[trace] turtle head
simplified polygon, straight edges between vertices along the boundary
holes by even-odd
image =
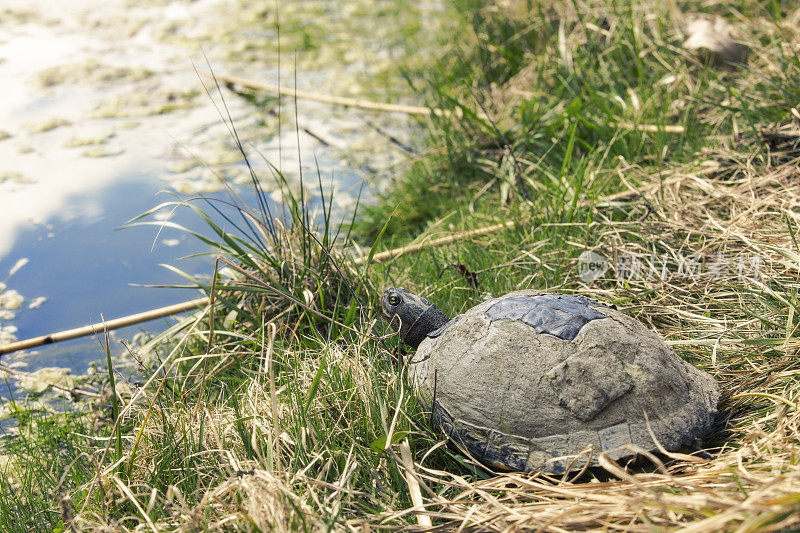
[[[403,343],[416,348],[429,333],[439,328],[449,321],[448,317],[435,305],[426,299],[401,288],[390,287],[385,290],[381,299],[381,314],[396,330],[399,326],[400,339]]]

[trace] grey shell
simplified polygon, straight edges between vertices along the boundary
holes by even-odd
[[[615,460],[635,454],[635,447],[657,450],[653,437],[668,451],[692,443],[708,431],[716,414],[720,388],[713,378],[679,358],[658,335],[633,318],[582,296],[546,295],[532,291],[520,291],[484,302],[452,320],[425,338],[410,362],[410,373],[420,396],[431,409],[439,425],[450,438],[468,450],[473,457],[494,468],[559,473],[597,465],[597,457],[602,451]]]

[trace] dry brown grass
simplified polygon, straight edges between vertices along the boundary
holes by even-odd
[[[583,289],[608,296],[624,294],[631,299],[630,310],[640,309],[640,318],[649,317],[682,352],[723,381],[727,393],[721,409],[731,418],[728,441],[711,460],[677,454],[648,456],[655,468],[652,472],[624,468],[606,459],[603,466],[612,479],[603,482],[581,483],[510,473],[474,483],[448,473],[422,469],[424,479],[439,495],[428,500],[428,508],[437,525],[434,529],[469,531],[569,531],[593,529],[616,531],[778,531],[800,526],[800,420],[796,328],[794,288],[800,264],[787,219],[796,228],[800,203],[800,154],[797,122],[792,117],[788,123],[760,132],[770,145],[741,153],[722,150],[707,154],[707,163],[674,169],[653,178],[631,166],[625,177],[642,194],[624,207],[642,212],[638,221],[619,223],[608,217],[597,222],[599,247],[623,254],[734,258],[734,269],[726,273],[690,276],[671,267],[663,277],[621,280],[602,289],[590,285]],[[736,260],[756,254],[763,259],[756,275],[748,279],[736,275]],[[614,203],[598,206],[600,214],[611,211]],[[764,305],[764,299],[777,301],[779,305]],[[757,342],[766,338],[779,339],[773,343]]]
[[[631,309],[641,308],[640,318],[649,317],[687,355],[713,373],[725,384],[726,397],[722,408],[732,416],[730,441],[712,461],[673,455],[667,468],[655,457],[656,473],[631,473],[607,460],[605,468],[616,479],[599,483],[572,483],[518,475],[505,475],[473,484],[440,472],[429,472],[431,485],[449,485],[447,500],[431,502],[431,509],[444,528],[459,528],[463,531],[578,530],[647,531],[669,529],[688,531],[776,531],[800,526],[800,441],[798,403],[800,390],[793,314],[792,287],[800,265],[790,254],[796,252],[786,220],[796,226],[800,194],[796,123],[780,126],[784,151],[741,154],[721,151],[708,154],[709,164],[668,170],[655,182],[632,166],[624,177],[645,193],[634,200],[642,215],[637,222],[616,223],[610,217],[598,222],[598,246],[616,253],[667,256],[741,257],[745,254],[759,254],[763,260],[758,277],[739,279],[733,271],[720,276],[681,274],[672,266],[664,276],[620,281],[602,291],[590,285],[584,289],[609,296],[623,294],[631,298]],[[772,296],[787,303],[776,309],[760,304],[761,298]],[[750,344],[746,341],[772,336],[784,340],[775,344]],[[759,318],[770,319],[786,326],[778,332]],[[692,349],[702,344],[711,345],[712,351]],[[762,133],[766,139],[775,137],[773,128]],[[608,212],[614,205],[604,205],[599,210]]]
[[[283,430],[275,441],[264,436],[274,434],[273,413],[281,419],[292,415],[287,405],[272,409],[267,365],[243,391],[241,412],[201,410],[193,422],[180,407],[174,411],[175,418],[196,434],[202,416],[211,468],[226,470],[225,481],[211,485],[197,505],[187,505],[176,491],[168,496],[174,519],[155,528],[227,530],[323,531],[337,515],[335,529],[354,531],[386,530],[531,531],[777,531],[800,526],[800,391],[793,318],[788,309],[764,307],[762,287],[770,286],[773,293],[789,299],[787,284],[797,277],[798,263],[786,258],[793,245],[785,219],[795,221],[800,195],[800,173],[793,149],[770,153],[756,150],[754,156],[720,151],[707,154],[710,163],[668,170],[655,182],[632,166],[625,176],[642,194],[627,202],[626,209],[642,210],[638,222],[599,221],[598,242],[621,253],[705,255],[758,253],[764,256],[759,278],[687,276],[674,272],[662,279],[629,280],[584,289],[605,295],[629,295],[632,309],[653,321],[682,352],[723,381],[726,393],[722,411],[730,418],[729,433],[717,437],[721,446],[710,459],[673,453],[655,455],[640,451],[645,461],[623,466],[603,457],[603,468],[580,480],[513,473],[478,481],[429,467],[427,456],[418,457],[409,478],[420,487],[425,511],[433,526],[408,525],[418,519],[402,493],[389,498],[354,484],[354,473],[372,470],[378,482],[386,469],[408,470],[399,457],[391,452],[373,465],[361,464],[353,451],[337,458],[321,454],[299,472],[278,467],[292,463],[301,449],[314,449],[311,440],[329,438],[309,430],[302,434],[302,446]],[[365,405],[376,392],[368,362],[357,345],[331,356],[354,381],[344,393],[324,389],[312,408],[324,417],[348,412],[352,402]],[[245,419],[254,444],[259,443],[258,460],[246,460],[242,446],[231,447],[235,419]],[[321,360],[310,355],[296,371],[301,390],[308,390]],[[786,342],[750,345],[749,340],[774,337],[777,331]],[[144,471],[149,458],[158,458],[158,449],[140,454],[138,461]],[[329,481],[336,461],[345,464],[336,482]],[[759,317],[784,323],[782,331],[765,324]],[[339,431],[348,431],[348,417],[340,415]],[[150,439],[165,426],[161,420],[153,424]],[[614,206],[603,203],[597,213],[606,213]],[[401,386],[395,378],[387,387]],[[275,460],[273,470],[262,466]]]
[[[468,471],[442,457],[445,441],[432,441],[398,371],[374,365],[391,355],[365,330],[359,340],[299,351],[290,339],[278,351],[263,345],[260,366],[220,396],[240,398],[237,407],[223,401],[184,405],[179,402],[161,404],[154,417],[136,412],[143,439],[135,457],[131,483],[124,487],[111,477],[104,480],[108,501],[129,502],[130,521],[114,521],[83,515],[82,526],[145,530],[294,530],[543,531],[777,531],[800,527],[800,366],[797,362],[800,254],[794,233],[800,222],[800,112],[792,108],[786,121],[755,134],[737,134],[698,156],[696,163],[665,165],[660,171],[628,163],[613,170],[630,190],[598,202],[589,230],[592,244],[613,263],[605,281],[580,287],[582,292],[610,300],[660,331],[681,355],[714,375],[724,386],[720,425],[711,439],[711,455],[640,452],[640,462],[621,465],[601,456],[602,467],[577,478],[512,473],[483,478],[453,473]],[[164,446],[173,446],[167,427],[188,437],[203,434],[199,442],[172,450],[168,466],[179,476],[199,476],[192,499],[171,484],[157,494],[146,474],[163,469]],[[674,3],[666,3],[674,35],[660,35],[655,25],[635,36],[651,54],[670,49],[666,60],[681,75],[692,56],[669,48],[680,29]],[[391,445],[381,453],[371,451],[368,444],[381,424],[388,435],[402,428],[412,434],[417,454],[410,466]],[[512,116],[505,109],[528,97],[529,71],[524,70],[503,87],[495,87],[493,114]],[[614,30],[612,19],[610,28],[574,26],[562,33],[566,51]],[[191,363],[215,378],[242,354],[217,351]],[[620,256],[644,257],[647,274],[625,280],[620,274]],[[753,71],[766,76],[780,64],[757,51],[752,58]],[[552,20],[575,21],[575,7],[554,3]],[[735,120],[723,106],[700,117],[717,125]],[[495,4],[510,17],[526,17],[522,1]],[[278,321],[277,339],[297,338],[292,320]],[[608,3],[597,0],[574,4],[582,13],[600,9]],[[736,271],[741,260],[760,257],[758,270]],[[146,519],[154,502],[166,516],[153,524]],[[752,31],[766,36],[771,31],[765,21],[753,20]],[[629,116],[598,117],[609,123],[637,119],[635,108]],[[723,271],[710,272],[710,264],[721,259],[728,261]],[[699,273],[680,262],[687,258],[699,260]],[[679,75],[672,83],[692,84],[692,77]],[[667,258],[667,264],[646,264],[652,257]],[[318,375],[330,369],[314,395]],[[424,511],[412,504],[418,490]],[[305,293],[296,291],[293,298],[303,305]],[[265,310],[253,297],[250,309]],[[784,43],[790,53],[797,41]],[[289,315],[276,308],[276,318]]]

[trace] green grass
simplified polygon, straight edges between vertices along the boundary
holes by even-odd
[[[726,516],[716,529],[757,530],[781,522],[797,524],[798,502],[790,496],[798,458],[793,432],[797,428],[796,329],[798,309],[791,172],[798,153],[783,146],[778,157],[762,140],[760,128],[784,119],[800,99],[796,81],[800,63],[786,45],[799,37],[780,23],[790,15],[786,3],[746,1],[707,9],[730,19],[750,22],[745,39],[757,52],[745,68],[713,68],[681,49],[681,11],[696,5],[594,1],[569,3],[458,3],[462,19],[438,63],[413,74],[427,78],[419,93],[429,104],[455,113],[428,123],[429,148],[410,163],[408,174],[377,202],[361,207],[350,228],[332,227],[329,208],[318,221],[310,217],[306,198],[292,198],[280,225],[259,205],[226,207],[212,201],[189,204],[209,231],[194,234],[217,249],[237,278],[197,284],[220,304],[213,311],[189,320],[167,348],[155,347],[159,367],[120,412],[113,379],[106,400],[85,411],[57,417],[15,407],[8,411],[20,430],[4,441],[5,472],[0,478],[0,522],[6,530],[63,529],[75,511],[78,527],[307,530],[359,528],[363,522],[401,528],[415,522],[398,445],[405,440],[424,469],[423,497],[431,503],[437,523],[454,525],[469,516],[498,531],[512,523],[504,509],[519,508],[532,528],[548,522],[528,502],[576,506],[562,525],[597,527],[604,523],[668,526]],[[608,510],[587,495],[596,484],[566,484],[556,491],[548,481],[494,477],[445,444],[409,388],[395,345],[374,307],[381,289],[388,284],[405,286],[438,303],[451,317],[490,296],[522,288],[584,292],[617,304],[677,342],[679,353],[723,381],[731,428],[710,441],[723,448],[714,462],[695,468],[677,460],[657,496],[624,478],[601,486],[627,505]],[[610,276],[587,287],[576,275],[576,258],[583,250],[766,254],[770,279],[761,285],[743,280],[619,280]],[[515,227],[376,264],[361,259],[381,249],[512,219]],[[684,178],[679,194],[670,186],[608,204],[602,197],[642,185],[671,183]],[[687,343],[706,336],[732,341],[712,349]],[[644,131],[635,125],[684,126],[685,132]],[[703,161],[717,162],[719,171],[692,179]],[[702,492],[712,484],[728,497],[706,502]],[[453,265],[477,272],[477,289]],[[757,507],[741,504],[750,494],[764,494]],[[669,512],[651,502],[674,495]],[[782,243],[783,265],[769,243]],[[652,514],[637,514],[643,501],[652,504]],[[748,190],[766,201],[755,210]],[[739,452],[749,473],[736,469]],[[70,497],[59,506],[53,492]]]

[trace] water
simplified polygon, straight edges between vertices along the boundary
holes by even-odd
[[[46,0],[5,0],[0,8],[0,212],[0,280],[6,287],[0,298],[0,343],[59,331],[195,298],[200,294],[186,289],[145,288],[137,285],[183,284],[184,280],[158,264],[167,263],[193,274],[210,274],[213,261],[210,257],[180,259],[205,249],[191,237],[174,230],[139,227],[117,230],[125,221],[172,197],[163,190],[185,196],[200,194],[221,195],[219,177],[225,179],[248,201],[252,201],[247,174],[225,119],[232,119],[268,191],[272,189],[268,161],[283,171],[295,189],[300,171],[315,180],[319,170],[325,188],[335,187],[336,216],[347,217],[362,186],[368,197],[401,172],[407,154],[380,131],[414,146],[415,123],[399,115],[375,115],[308,102],[299,102],[296,122],[293,102],[268,101],[259,107],[225,89],[221,94],[195,71],[196,66],[275,83],[334,94],[413,103],[397,76],[399,62],[412,56],[401,42],[415,41],[415,54],[422,50],[420,36],[431,35],[438,4],[409,7],[398,1],[366,2],[306,1],[280,4],[281,42],[279,49],[276,12],[259,2],[228,3],[222,0],[173,1],[79,0],[52,9]],[[64,367],[79,375],[102,354],[97,339],[85,338],[3,357],[3,363],[29,373],[47,367]],[[115,333],[114,353],[125,353],[118,341],[143,330],[157,332],[171,322],[165,318]],[[177,213],[175,221],[198,228],[198,219],[184,210]],[[271,193],[270,202],[280,202],[280,194]],[[5,274],[24,262],[10,277]],[[165,211],[150,219],[164,219]]]

